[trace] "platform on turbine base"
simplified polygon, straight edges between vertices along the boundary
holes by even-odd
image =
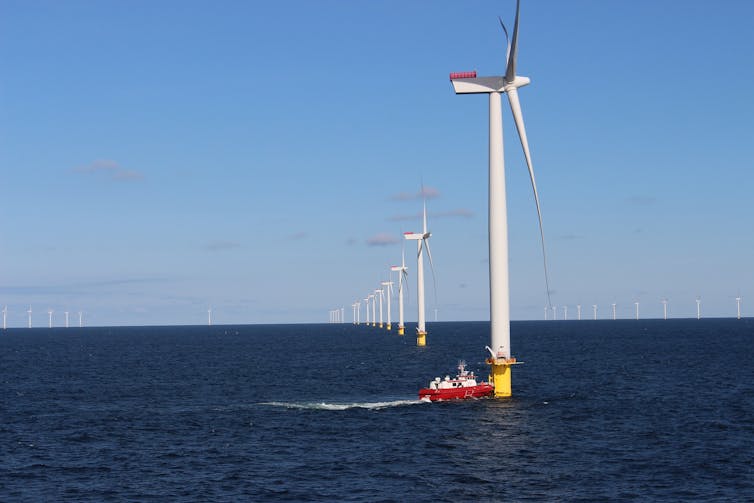
[[[486,363],[490,365],[490,370],[489,381],[494,387],[494,398],[507,398],[512,396],[511,373],[511,365],[523,364],[523,362],[519,362],[513,357],[507,358],[487,358]]]
[[[417,346],[426,346],[426,337],[427,333],[425,332],[419,332],[418,330],[417,335]]]
[[[386,328],[389,332],[390,331],[392,330],[392,326],[391,324],[387,324]]]
[[[404,335],[405,333],[405,328],[403,327],[399,327],[398,330],[398,335]]]

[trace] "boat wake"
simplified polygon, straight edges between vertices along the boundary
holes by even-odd
[[[340,403],[314,402],[264,402],[257,404],[266,406],[281,407],[291,409],[324,410],[335,411],[340,411],[352,409],[358,409],[379,410],[389,408],[420,404],[425,402],[417,400],[394,400],[396,401],[372,402]]]

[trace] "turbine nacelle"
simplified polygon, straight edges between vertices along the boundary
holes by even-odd
[[[450,80],[456,94],[480,94],[496,92],[502,93],[528,85],[530,81],[529,77],[516,76],[509,83],[504,76],[480,77],[463,78],[463,77],[453,78],[458,75],[464,75],[472,72],[455,72],[450,74]]]
[[[407,232],[405,233],[404,234],[404,238],[408,240],[420,240],[429,238],[432,234],[428,232],[424,233],[419,233]],[[400,266],[398,269],[392,269],[395,270],[400,270]]]

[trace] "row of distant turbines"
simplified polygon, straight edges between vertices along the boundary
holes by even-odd
[[[2,310],[2,326],[3,330],[7,330],[7,321],[8,309],[6,304]],[[31,304],[26,312],[28,321],[28,328],[32,328],[32,316],[33,312]],[[54,310],[50,309],[47,311],[48,315],[48,327],[53,329],[53,318]],[[64,311],[65,322],[64,323],[65,328],[70,328],[69,319],[69,311]],[[78,326],[83,328],[83,312],[78,310]]]
[[[557,316],[558,310],[557,306],[544,306],[544,319],[558,320]],[[667,320],[668,316],[668,311],[669,299],[663,299],[659,302],[663,305],[663,319]],[[737,319],[741,319],[741,296],[735,297],[736,307]],[[696,315],[697,319],[701,319],[701,298],[696,297]],[[576,304],[576,320],[582,320],[582,305]],[[592,320],[598,320],[598,305],[592,304]],[[561,306],[562,310],[562,320],[568,320],[568,306]],[[635,320],[640,319],[639,312],[639,301],[633,302],[635,309]],[[617,320],[616,311],[617,303],[610,304],[612,311],[612,320]],[[552,316],[548,315],[551,311]]]

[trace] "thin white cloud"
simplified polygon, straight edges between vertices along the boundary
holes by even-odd
[[[463,208],[460,208],[441,212],[432,212],[428,213],[428,219],[449,218],[457,217],[464,218],[473,218],[473,211]],[[388,221],[422,221],[422,212],[412,214],[395,215],[388,218]]]
[[[380,233],[371,237],[366,240],[367,245],[372,246],[385,246],[398,243],[401,241],[394,235],[386,233]]]
[[[439,191],[435,188],[431,187],[423,187],[419,192],[413,193],[403,192],[390,196],[390,200],[397,201],[408,201],[420,199],[433,199],[439,197],[440,195]]]
[[[144,179],[144,175],[138,171],[124,168],[116,161],[108,159],[97,159],[86,165],[76,167],[71,170],[75,173],[88,174],[101,174],[115,181],[136,181]]]

